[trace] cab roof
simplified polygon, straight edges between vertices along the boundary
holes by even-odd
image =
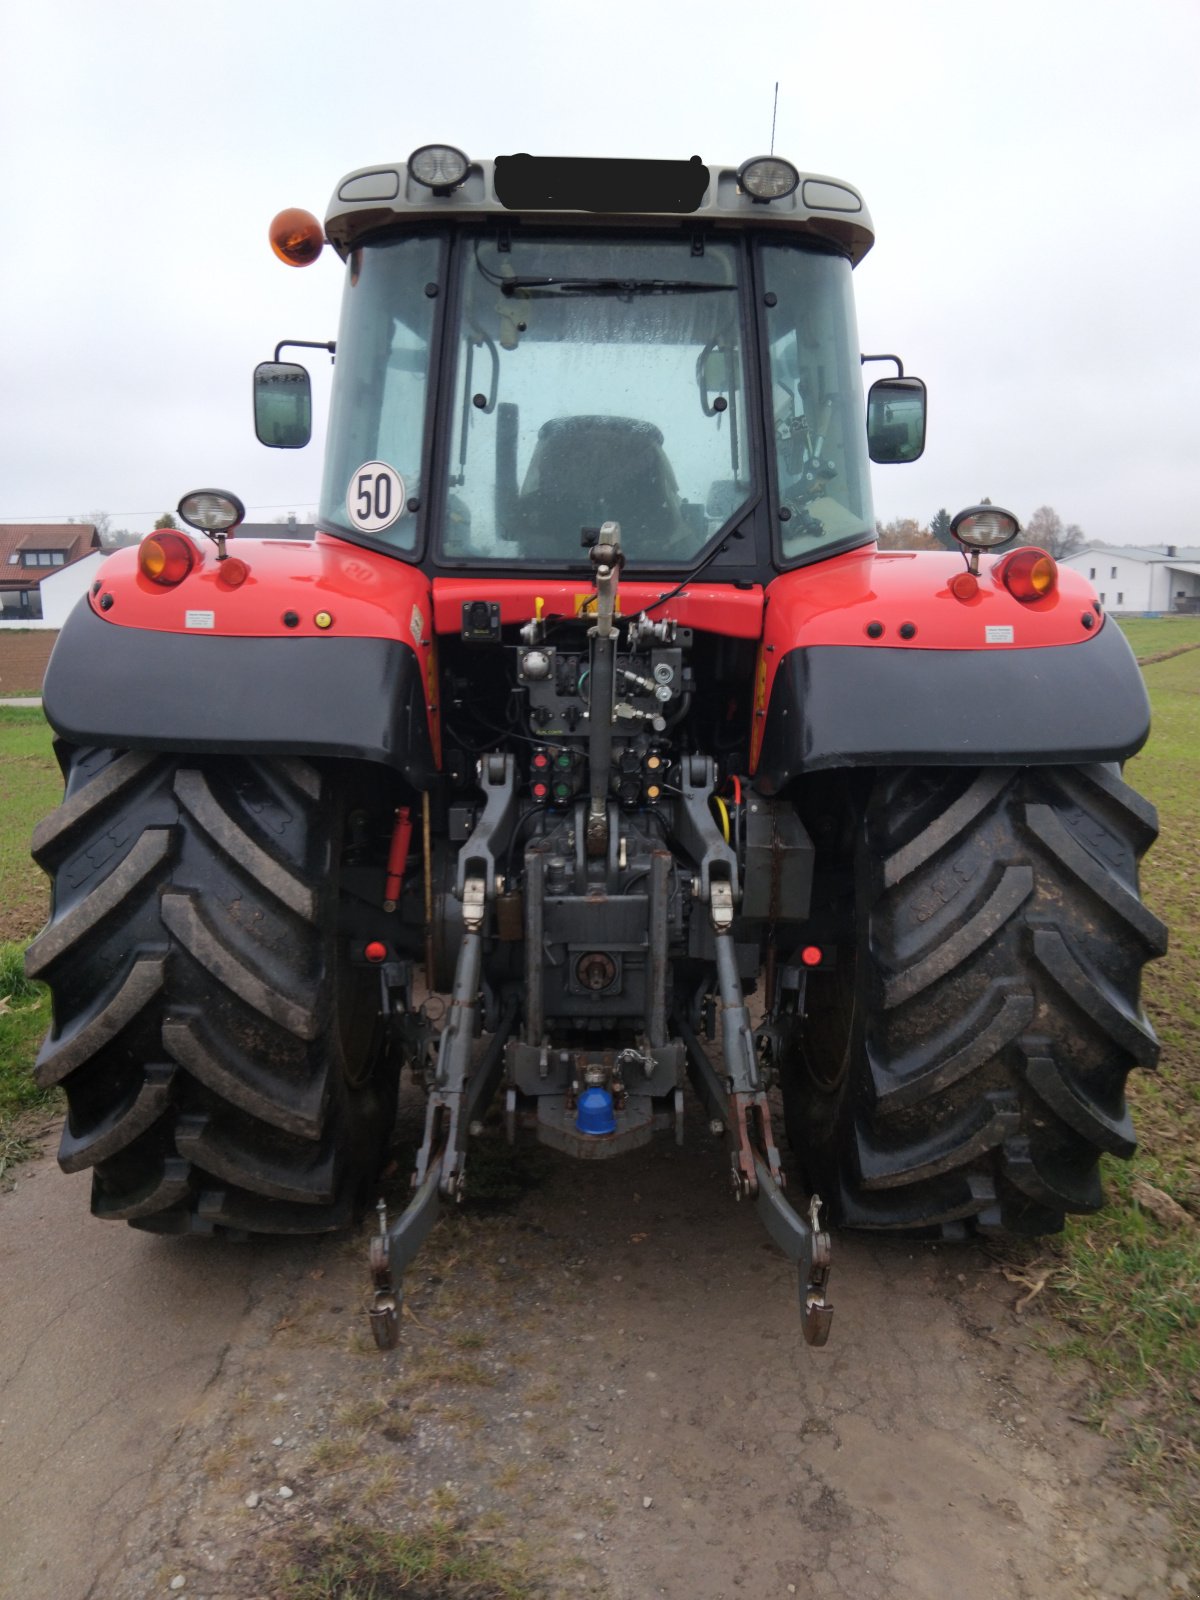
[[[360,241],[383,230],[438,221],[510,218],[524,223],[620,226],[670,223],[683,230],[714,226],[727,229],[774,228],[815,237],[837,248],[856,266],[875,242],[872,223],[860,193],[845,181],[802,171],[792,193],[768,200],[755,199],[739,183],[740,168],[689,161],[518,156],[466,161],[465,175],[453,188],[431,188],[412,175],[412,160],[358,169],[340,180],[327,209],[324,234],[344,259]]]

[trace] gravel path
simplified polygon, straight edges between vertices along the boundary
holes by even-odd
[[[1071,1376],[1050,1370],[1012,1309],[1017,1293],[982,1250],[835,1240],[834,1333],[826,1351],[808,1351],[799,1337],[792,1269],[764,1239],[752,1210],[727,1199],[723,1152],[698,1123],[684,1151],[661,1145],[617,1162],[577,1165],[540,1150],[472,1156],[491,1184],[536,1180],[501,1210],[468,1212],[441,1222],[410,1277],[401,1349],[380,1356],[360,1315],[367,1282],[361,1237],[240,1246],[156,1239],[86,1217],[86,1180],[62,1178],[50,1158],[19,1169],[16,1190],[0,1197],[0,1346],[6,1353],[0,1395],[0,1594],[7,1600],[136,1600],[179,1592],[206,1600],[276,1600],[275,1575],[300,1534],[342,1519],[403,1528],[443,1515],[502,1545],[517,1540],[544,1593],[622,1599],[807,1595],[812,1600],[1084,1600],[1159,1600],[1188,1593],[1161,1516],[1132,1499],[1106,1442],[1081,1424]]]

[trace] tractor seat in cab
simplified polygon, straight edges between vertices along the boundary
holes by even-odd
[[[647,421],[621,417],[581,415],[551,419],[541,427],[517,505],[515,536],[522,553],[564,560],[579,559],[580,529],[614,519],[621,524],[623,547],[632,559],[650,559],[679,542],[686,546],[691,536],[682,511],[675,473],[663,449],[663,436],[658,427]]]

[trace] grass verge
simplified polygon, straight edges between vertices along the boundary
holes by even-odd
[[[35,1151],[31,1136],[49,1112],[62,1104],[58,1091],[42,1092],[33,1081],[32,1067],[38,1046],[50,1023],[50,997],[45,987],[24,977],[24,946],[46,919],[49,896],[47,879],[30,857],[30,840],[36,823],[61,801],[62,777],[53,754],[52,733],[39,708],[0,707],[0,768],[3,772],[5,801],[0,829],[0,1002],[0,1185],[17,1162]]]
[[[449,1522],[436,1522],[420,1531],[391,1532],[346,1522],[329,1529],[295,1535],[281,1555],[275,1592],[284,1600],[534,1600],[545,1591],[528,1576],[520,1552],[502,1553]]]
[[[58,1105],[58,1094],[38,1089],[31,1070],[38,1045],[49,1024],[50,1006],[46,987],[25,977],[23,944],[9,943],[0,946],[0,1186],[4,1183],[13,1165],[34,1151],[28,1135],[42,1114]]]
[[[0,833],[0,885],[4,886],[0,906],[0,940],[27,940],[42,926],[46,917],[48,901],[47,879],[30,857],[30,840],[35,824],[58,804],[62,795],[61,775],[53,754],[51,731],[40,710],[0,706],[0,768],[4,775],[4,815]]]
[[[1200,1572],[1200,822],[1193,799],[1200,758],[1200,655],[1191,651],[1144,667],[1154,718],[1153,736],[1144,751],[1126,765],[1125,777],[1159,808],[1161,835],[1142,866],[1144,900],[1170,927],[1171,948],[1166,958],[1146,970],[1142,999],[1163,1047],[1157,1073],[1134,1072],[1127,1091],[1140,1144],[1132,1163],[1103,1160],[1107,1208],[1096,1216],[1071,1218],[1061,1239],[1037,1247],[1038,1265],[1049,1270],[1043,1302],[1056,1318],[1049,1336],[1055,1353],[1084,1360],[1091,1371],[1093,1421],[1119,1441],[1145,1492],[1171,1508],[1183,1552]],[[1142,659],[1200,638],[1200,619],[1131,621],[1124,628]]]

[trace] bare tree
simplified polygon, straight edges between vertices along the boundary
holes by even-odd
[[[877,537],[880,548],[911,550],[941,548],[927,528],[922,528],[915,518],[904,518],[885,523],[877,522]]]
[[[93,511],[80,521],[94,525],[102,548],[106,551],[111,551],[140,542],[140,535],[129,532],[127,529],[114,527],[111,514],[100,511]]]
[[[1051,506],[1041,506],[1033,512],[1023,530],[1028,542],[1045,550],[1057,560],[1062,560],[1080,549],[1086,541],[1082,529],[1076,524],[1064,525],[1058,513]]]

